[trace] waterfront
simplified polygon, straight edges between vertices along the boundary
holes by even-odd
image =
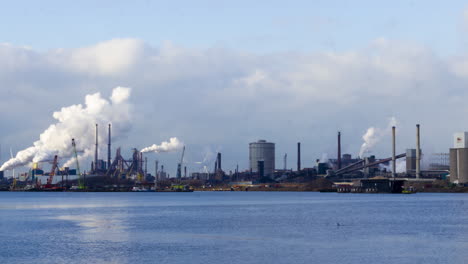
[[[421,193],[409,195],[316,193],[308,192],[210,192],[174,193],[55,193],[0,192],[0,263],[221,263],[438,263],[466,263],[468,256],[468,194],[441,194]]]

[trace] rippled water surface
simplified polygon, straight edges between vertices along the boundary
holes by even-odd
[[[426,263],[468,263],[468,194],[431,194],[393,195],[279,192],[205,192],[183,193],[26,193],[0,192],[0,263]]]

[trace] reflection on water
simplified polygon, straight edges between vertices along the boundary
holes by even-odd
[[[81,215],[60,215],[49,219],[64,221],[68,221],[75,225],[74,232],[66,235],[73,237],[78,241],[85,242],[100,242],[104,241],[111,242],[124,242],[129,240],[129,236],[125,222],[126,221],[124,215],[120,214],[85,214]]]
[[[103,218],[103,216],[95,215],[61,215],[51,219],[64,220],[75,222],[79,226],[91,229],[90,231],[95,232],[101,232],[105,231],[109,229],[115,230],[125,228],[121,224],[121,220],[115,219]],[[89,230],[84,230],[87,231]]]
[[[426,263],[464,263],[468,256],[468,195],[450,194],[382,195],[327,194],[315,193],[248,193],[196,192],[192,193],[0,193],[0,263],[221,263]]]

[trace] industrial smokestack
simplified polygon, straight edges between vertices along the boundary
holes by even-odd
[[[145,179],[147,175],[147,158],[146,156],[144,161],[145,163]]]
[[[139,162],[138,167],[140,168],[138,168],[141,172],[143,169],[144,162],[143,157],[143,153],[139,152],[138,158]]]
[[[338,146],[337,159],[337,163],[338,169],[341,169],[341,134],[342,133],[338,132]]]
[[[97,171],[98,157],[98,124],[95,124],[95,153],[94,166],[94,170]]]
[[[392,177],[396,177],[396,130],[395,126],[392,126]]]
[[[218,170],[222,170],[221,167],[221,153],[218,152],[217,157],[217,168]]]
[[[286,172],[287,168],[287,153],[285,153],[284,156],[284,169]]]
[[[188,167],[184,166],[184,178],[188,177],[187,176],[187,168]]]
[[[111,124],[109,124],[108,127],[108,162],[107,160],[108,164],[108,168],[110,168],[111,164]]]
[[[155,181],[158,181],[159,180],[158,175],[158,160],[155,160]]]
[[[301,151],[300,146],[301,148],[301,144],[299,141],[297,144],[297,171],[300,171],[301,169]]]
[[[420,178],[420,165],[421,157],[420,140],[420,126],[418,123],[416,126],[416,178]]]

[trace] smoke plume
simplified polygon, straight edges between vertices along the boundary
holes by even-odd
[[[396,173],[402,173],[406,172],[406,158],[401,158],[396,160]],[[392,164],[391,161],[389,165],[386,165],[380,164],[380,168],[383,168],[387,170],[388,171],[392,171]]]
[[[152,146],[148,147],[142,149],[141,152],[145,153],[146,152],[158,152],[156,153],[165,152],[173,152],[179,150],[183,147],[183,143],[176,138],[177,137],[173,137],[169,139],[169,142],[165,141],[163,142],[159,145],[153,144]]]
[[[397,122],[396,118],[395,117],[391,117],[388,124],[387,128],[384,129],[373,127],[368,128],[366,132],[361,138],[365,141],[364,142],[361,146],[359,154],[359,158],[363,158],[366,152],[367,154],[381,139],[383,137],[391,133],[391,128],[392,126],[396,126]]]
[[[34,142],[32,146],[18,152],[16,156],[7,161],[0,167],[0,171],[8,170],[17,167],[26,165],[31,162],[39,162],[52,159],[53,155],[57,155],[61,158],[70,158],[74,154],[71,143],[75,137],[77,149],[80,150],[79,160],[91,156],[94,152],[95,124],[102,124],[103,129],[99,129],[99,138],[106,138],[106,125],[110,123],[113,124],[113,137],[119,137],[128,131],[130,127],[131,106],[128,102],[130,94],[130,88],[118,87],[113,89],[111,97],[108,100],[102,97],[100,93],[91,94],[86,96],[84,106],[81,104],[64,107],[59,111],[53,113],[53,118],[58,121],[54,124],[50,125],[45,131],[41,133],[38,140]],[[75,160],[71,159],[64,165],[66,166],[70,164]]]

